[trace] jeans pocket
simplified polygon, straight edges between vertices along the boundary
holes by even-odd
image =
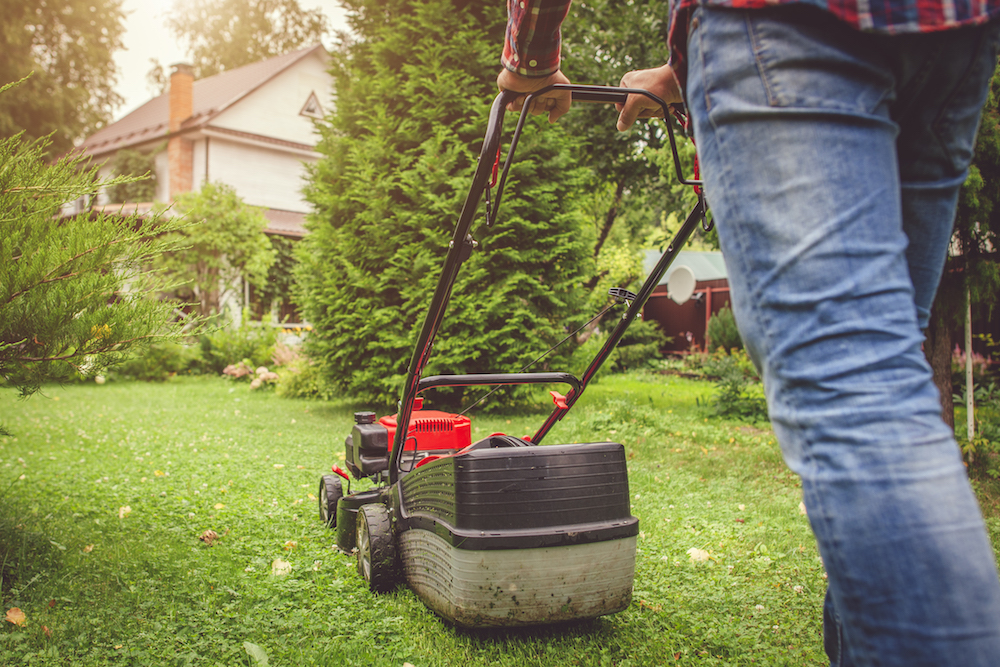
[[[746,12],[746,28],[753,55],[769,104],[774,107],[870,114],[893,95],[893,79],[887,76],[884,69],[872,66],[870,52],[874,45],[872,37],[831,20],[827,13],[810,6],[783,6],[775,9]],[[772,18],[777,13],[781,20]]]

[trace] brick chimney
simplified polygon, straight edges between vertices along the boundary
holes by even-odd
[[[169,123],[168,128],[171,135],[168,144],[170,196],[171,200],[177,194],[189,191],[193,188],[193,142],[175,134],[181,129],[182,123],[193,115],[193,70],[192,65],[182,63],[173,65],[169,85]]]

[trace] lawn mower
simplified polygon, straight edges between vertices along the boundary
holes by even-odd
[[[531,372],[422,376],[449,301],[459,268],[477,246],[469,231],[485,192],[487,219],[495,225],[504,185],[528,113],[521,112],[492,202],[488,194],[498,174],[504,111],[513,94],[502,91],[493,102],[477,169],[451,241],[437,287],[415,345],[396,414],[379,417],[373,412],[358,412],[346,443],[346,472],[336,466],[319,480],[319,518],[335,530],[338,548],[356,553],[358,570],[372,592],[388,592],[403,580],[431,610],[456,625],[467,627],[520,626],[588,618],[620,612],[631,603],[639,520],[631,515],[625,451],[621,443],[596,442],[540,446],[547,433],[571,409],[636,317],[690,234],[705,217],[702,197],[637,294],[615,288],[610,295],[627,309],[581,377],[565,372]],[[526,384],[561,385],[569,388],[565,395],[551,391],[555,408],[533,436],[518,437],[497,433],[473,443],[470,417],[423,408],[421,393],[431,388],[480,386],[493,387]],[[662,106],[676,166],[680,162],[666,103],[644,90],[559,84],[577,101],[623,103],[628,94],[643,94]],[[372,480],[375,488],[350,493],[350,478]],[[677,166],[679,180],[697,187],[701,182],[685,179]]]

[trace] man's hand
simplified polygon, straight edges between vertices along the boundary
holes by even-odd
[[[631,71],[622,76],[620,87],[644,89],[663,99],[667,104],[683,102],[683,100],[678,83],[672,69],[668,64],[657,68]],[[628,96],[624,105],[615,104],[620,113],[617,123],[617,130],[622,131],[629,129],[637,118],[662,117],[662,108],[647,97],[633,94]]]
[[[497,85],[500,90],[507,90],[520,93],[530,93],[541,89],[553,84],[567,84],[571,82],[560,70],[546,77],[528,77],[517,74],[505,68],[497,76]],[[529,111],[533,116],[548,112],[549,123],[554,123],[570,109],[572,96],[568,91],[550,91],[533,99]],[[527,95],[520,95],[507,105],[507,111],[520,111]]]

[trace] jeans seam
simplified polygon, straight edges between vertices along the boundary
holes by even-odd
[[[753,28],[753,24],[750,13],[746,11],[744,19],[749,41],[754,55],[755,66],[769,106],[774,107],[779,106],[776,91],[772,90],[772,86],[766,74],[766,67],[762,60],[761,54],[763,50],[763,46]]]
[[[703,32],[700,28],[700,21],[699,16],[701,12],[700,8],[696,8],[689,19],[689,35],[688,39],[690,45],[691,39],[691,32],[694,32],[694,36],[699,42],[698,56],[701,63],[701,70],[705,72],[706,68],[704,58],[705,49],[703,44],[701,44],[701,36]],[[708,87],[704,85],[703,90],[703,99],[706,110],[706,114],[710,119],[711,104]]]

